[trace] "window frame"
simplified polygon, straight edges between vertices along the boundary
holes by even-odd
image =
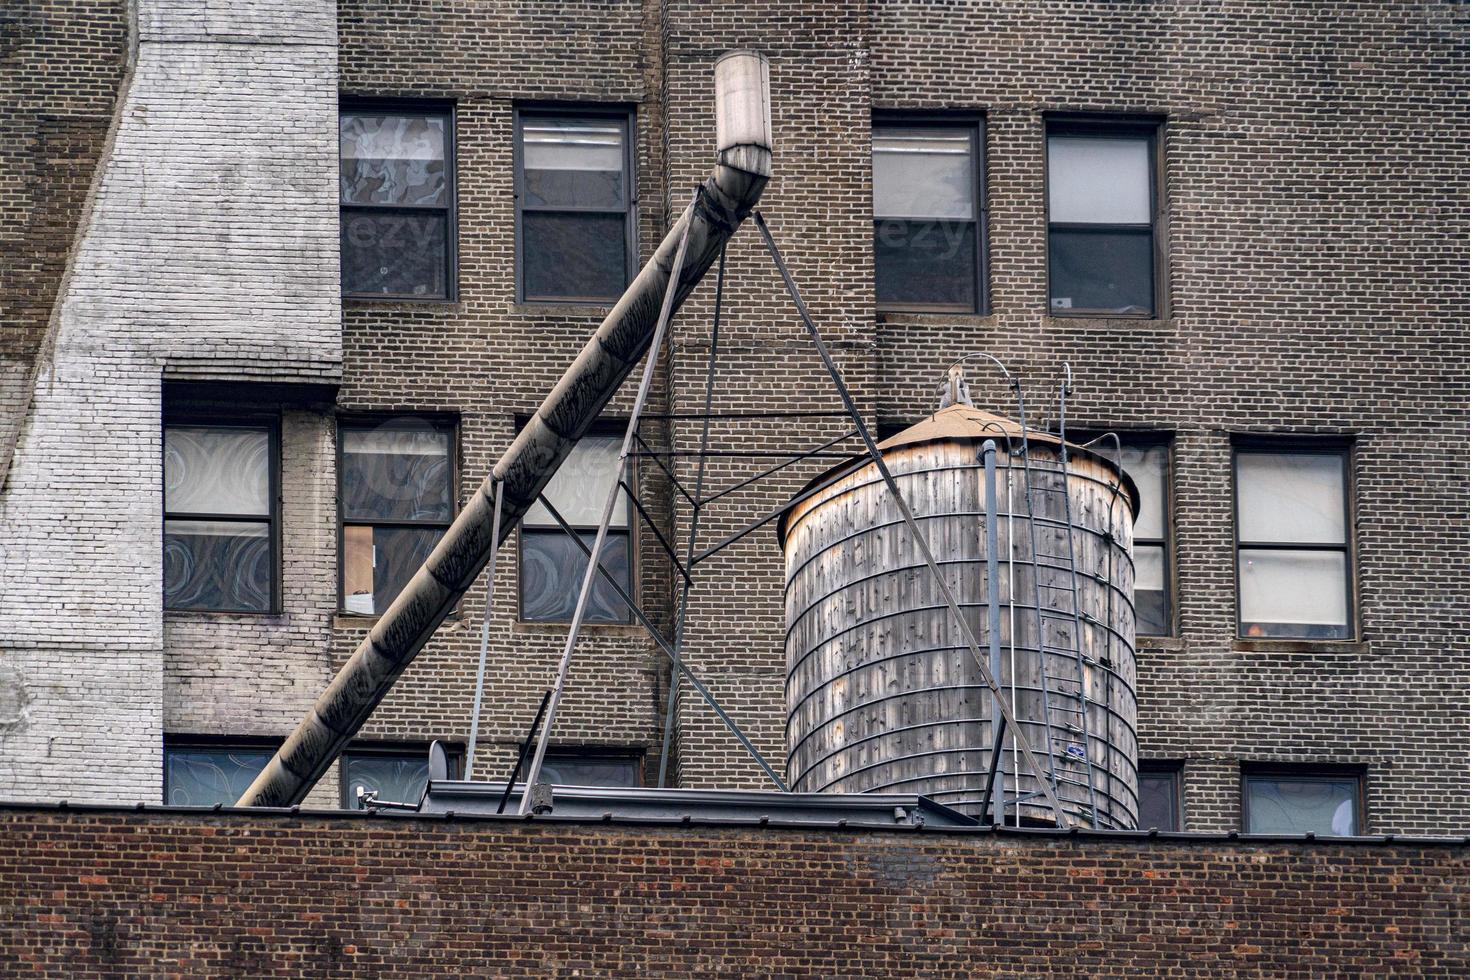
[[[458,278],[459,268],[458,255],[457,102],[451,99],[392,98],[374,96],[340,95],[338,105],[339,142],[338,147],[338,201],[339,223],[346,211],[436,213],[441,211],[445,214],[446,240],[445,296],[437,296],[397,293],[364,293],[348,291],[345,272],[345,257],[339,243],[339,286],[342,299],[386,303],[456,303],[459,298]],[[423,205],[349,204],[342,202],[340,130],[342,115],[348,113],[369,113],[444,115],[446,122],[445,160],[446,186],[446,205],[442,208]]]
[[[362,742],[349,744],[340,754],[336,767],[338,771],[339,799],[342,809],[361,813],[355,805],[355,796],[351,793],[347,773],[347,757],[351,755],[381,758],[407,758],[422,759],[427,767],[432,739],[423,742],[413,741]],[[459,742],[446,742],[441,740],[449,765],[449,779],[456,780],[463,778],[465,759],[465,749]]]
[[[647,786],[646,769],[649,755],[644,747],[637,747],[606,745],[563,744],[549,746],[545,762],[555,765],[554,757],[564,757],[573,756],[580,760],[592,762],[606,761],[631,762],[636,778],[634,786],[622,788],[643,788]]]
[[[975,304],[971,307],[955,304],[884,303],[876,299],[877,267],[875,247],[874,252],[874,310],[879,313],[944,313],[978,316],[991,315],[988,185],[987,123],[985,113],[976,111],[936,112],[886,110],[874,110],[870,126],[869,165],[872,180],[872,144],[874,131],[881,128],[923,128],[967,130],[971,143],[974,183],[975,214],[972,220],[976,228]],[[878,222],[884,220],[872,213],[873,233],[876,242]],[[906,218],[901,220],[939,220]],[[868,210],[873,211],[871,198]]]
[[[162,518],[160,528],[159,555],[165,554],[168,520],[205,520],[226,523],[257,524],[266,521],[271,551],[271,595],[266,609],[208,608],[173,608],[168,605],[161,576],[159,583],[159,593],[163,610],[170,615],[185,614],[263,616],[281,615],[283,608],[283,572],[281,412],[263,410],[238,412],[180,409],[165,411],[160,429],[159,470]],[[163,470],[166,457],[166,430],[172,427],[247,428],[266,428],[268,433],[268,513],[266,517],[198,512],[172,512],[168,509]]]
[[[1183,788],[1184,764],[1181,760],[1139,760],[1137,773],[1140,783],[1144,776],[1168,776],[1172,785],[1174,828],[1170,830],[1159,829],[1161,833],[1170,832],[1186,832]],[[1139,794],[1139,814],[1140,820],[1138,829],[1144,830],[1152,829],[1141,824],[1141,788]]]
[[[278,751],[285,739],[269,736],[244,736],[201,734],[176,734],[164,733],[162,741],[162,764],[161,781],[163,805],[185,807],[189,804],[169,804],[168,763],[169,752],[177,750],[191,750],[227,751],[235,749]],[[223,804],[230,807],[234,804]]]
[[[524,612],[523,574],[525,566],[524,547],[526,532],[547,532],[566,536],[566,531],[556,524],[544,525],[529,525],[523,517],[516,527],[516,623],[535,626],[567,626],[571,620],[527,619]],[[628,499],[628,521],[627,526],[629,566],[627,587],[629,595],[635,602],[639,601],[640,562],[639,557],[639,514],[636,506]],[[627,425],[627,420],[598,420],[582,435],[599,437],[624,436]],[[636,625],[637,621],[630,607],[626,619],[615,621],[583,621],[582,628],[622,627]],[[638,458],[630,454],[627,482],[631,488],[631,495],[636,495],[640,488]],[[595,526],[568,524],[577,534],[594,533],[599,529]],[[530,418],[523,416],[515,420],[518,434]]]
[[[1367,766],[1362,764],[1344,763],[1295,763],[1242,761],[1240,765],[1240,805],[1241,809],[1240,830],[1242,834],[1255,836],[1250,830],[1250,782],[1254,779],[1272,779],[1302,782],[1338,782],[1351,779],[1357,784],[1353,798],[1355,825],[1351,837],[1364,836],[1367,832],[1368,821],[1367,802]],[[1277,836],[1262,833],[1258,836]]]
[[[1163,552],[1163,589],[1165,606],[1164,613],[1165,629],[1163,633],[1136,633],[1136,636],[1166,638],[1178,636],[1174,543],[1175,539],[1174,488],[1174,439],[1172,433],[1153,430],[1138,432],[1118,432],[1122,449],[1163,449],[1164,471],[1162,476],[1163,492],[1162,524],[1165,538],[1133,538],[1135,549],[1139,544],[1161,548]]]
[[[1357,642],[1360,638],[1357,596],[1357,564],[1354,466],[1355,446],[1351,439],[1339,437],[1318,438],[1253,436],[1247,435],[1232,439],[1230,463],[1231,506],[1233,547],[1232,552],[1236,639],[1257,643],[1286,643],[1337,644]],[[1253,454],[1306,455],[1339,456],[1342,468],[1344,540],[1341,544],[1276,542],[1242,542],[1240,535],[1240,506],[1239,457],[1241,453]],[[1346,635],[1339,637],[1308,637],[1292,636],[1254,637],[1245,635],[1241,601],[1240,554],[1243,547],[1251,550],[1312,551],[1342,553],[1344,557],[1344,580],[1346,621]]]
[[[528,206],[524,203],[523,125],[526,117],[571,116],[619,120],[624,128],[623,164],[626,190],[622,214],[624,218],[625,266],[623,290],[632,282],[639,269],[638,213],[640,200],[637,167],[638,116],[636,104],[539,101],[523,101],[513,105],[512,138],[514,231],[514,302],[527,305],[563,305],[606,307],[615,304],[621,295],[603,298],[577,297],[545,297],[527,296],[525,289],[523,212],[613,214],[621,212],[605,208]]]
[[[336,615],[355,617],[365,621],[375,620],[383,612],[363,613],[346,609],[344,599],[345,547],[345,527],[352,526],[418,528],[448,528],[458,516],[462,505],[460,485],[460,416],[453,413],[403,410],[384,412],[340,412],[334,418],[334,463],[336,470],[334,497],[336,516]],[[450,492],[451,514],[445,522],[401,520],[370,522],[346,519],[342,485],[344,471],[344,434],[347,428],[385,422],[403,418],[421,419],[430,422],[437,431],[447,431],[449,435]]]
[[[1150,115],[1110,115],[1067,113],[1045,113],[1043,118],[1042,161],[1042,201],[1044,213],[1046,283],[1044,314],[1062,318],[1160,320],[1167,318],[1167,247],[1164,239],[1166,166],[1165,153],[1167,118]],[[1126,313],[1080,308],[1052,308],[1051,240],[1053,229],[1078,232],[1141,231],[1144,226],[1137,224],[1100,224],[1052,221],[1050,205],[1050,143],[1052,135],[1120,139],[1146,138],[1148,142],[1150,217],[1151,295],[1152,309],[1144,313]]]

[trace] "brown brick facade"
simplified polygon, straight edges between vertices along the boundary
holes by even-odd
[[[1006,976],[1275,975],[1463,976],[1470,967],[1470,853],[1465,844],[1193,841],[1126,837],[644,826],[486,820],[482,822],[16,809],[0,812],[0,878],[26,882],[0,899],[0,959],[9,977],[597,975],[718,976]]]

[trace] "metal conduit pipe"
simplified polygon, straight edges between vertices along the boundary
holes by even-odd
[[[677,249],[688,225],[687,253],[674,297],[675,311],[700,282],[734,232],[754,208],[770,176],[772,155],[768,67],[765,57],[754,51],[731,51],[715,64],[717,159],[712,175],[697,189],[694,204],[667,233],[660,245],[426,560],[238,802],[242,806],[291,806],[299,803],[354,736],[483,569],[493,551],[504,541],[645,353],[652,339]],[[492,534],[496,483],[503,483],[503,509],[499,540]]]

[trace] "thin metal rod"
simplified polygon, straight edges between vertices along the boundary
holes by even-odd
[[[467,751],[465,777],[467,781],[473,778],[474,766],[480,721],[483,689],[487,660],[490,625],[494,595],[497,548],[492,549],[485,574],[486,586],[486,599],[483,617],[469,740]],[[504,482],[496,480],[496,487],[493,520],[492,540],[498,543],[503,509]]]
[[[785,468],[810,458],[817,453],[856,436],[856,431],[849,431],[817,446],[814,450],[797,455],[708,497],[701,499],[701,506],[707,505],[727,495],[774,474]]]
[[[645,457],[650,459],[661,469],[681,495],[692,505],[696,505],[697,501],[685,489],[670,467],[663,462],[659,454],[654,452],[643,439],[641,434],[635,432],[634,438],[639,445],[643,447],[646,452],[635,451],[629,455],[637,457]]]
[[[595,567],[604,580],[628,606],[636,618],[663,652],[677,665],[681,673],[701,695],[709,706],[783,793],[788,791],[786,785],[732,718],[724,710],[707,687],[682,660],[676,659],[674,645],[661,634],[628,592],[606,567],[599,562]],[[585,556],[590,559],[591,552],[579,534],[571,527],[542,494],[538,499],[562,530],[569,535]]]
[[[696,544],[699,522],[710,431],[712,402],[717,371],[719,333],[726,265],[726,250],[722,246],[718,265],[709,355],[707,361],[705,397],[701,438],[688,540],[686,544],[685,573],[675,627],[675,633],[657,781],[658,788],[666,787],[674,722],[678,703],[681,664],[689,597],[693,581],[688,572]]]
[[[680,561],[672,546],[659,529],[630,486],[624,481],[620,480],[619,485],[627,495],[646,525],[666,554],[676,570],[683,579],[688,583],[689,575]]]
[[[1000,640],[1000,601],[997,515],[996,466],[997,445],[994,440],[986,439],[981,448],[984,465],[984,487],[988,616],[990,669],[996,678],[1002,677],[1002,656]],[[1005,720],[999,709],[999,699],[992,693],[991,754],[988,780],[982,799],[993,799],[994,822],[1002,823],[1004,815],[1004,779],[997,784],[995,778],[999,761],[1004,751]]]
[[[506,782],[505,788],[497,808],[497,814],[503,814],[517,777],[525,763],[526,758],[535,739],[552,692],[548,689],[543,695],[539,706],[528,731],[526,739],[522,741],[516,762]]]
[[[756,420],[779,421],[783,420],[809,418],[847,418],[847,413],[841,412],[806,411],[789,412],[705,412],[643,413],[643,421]]]
[[[545,725],[540,734],[519,811],[523,815],[530,811],[533,790],[540,773],[561,698],[564,691],[573,653],[580,631],[618,497],[623,488],[615,482],[608,490],[604,508],[581,587],[559,666]],[[641,413],[648,397],[666,330],[670,320],[687,251],[691,222],[685,219],[694,210],[692,201],[681,220],[684,227],[671,268],[671,272],[652,340],[646,355],[644,371],[625,432],[619,459],[619,474],[626,479],[629,455]]]
[[[685,451],[662,451],[651,450],[642,452],[634,452],[632,456],[650,458],[690,458],[703,455],[711,457],[745,459],[766,459],[783,458],[790,455],[789,451],[781,450],[740,451],[734,450],[713,450],[703,453],[691,450]],[[842,452],[812,452],[806,456],[844,460],[851,458],[851,454]]]
[[[692,561],[691,569],[710,557],[733,544],[773,520],[793,509],[808,499],[826,490],[830,483],[824,482],[801,493],[769,512],[696,555]]]
[[[827,348],[812,318],[760,212],[755,210],[753,217],[799,315],[864,443],[870,459],[882,477],[929,569],[986,683],[1014,731],[1014,737],[1029,766],[1036,775],[1062,829],[1070,828],[1070,822],[1020,728],[1014,725],[1001,689],[979,649],[977,641],[940,570],[929,545],[868,429],[840,371]]]

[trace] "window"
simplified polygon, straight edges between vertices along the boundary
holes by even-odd
[[[983,188],[982,127],[977,121],[877,120],[874,124],[872,140],[875,282],[877,308],[893,310],[980,312],[983,308]]]
[[[588,559],[573,539],[557,524],[549,511],[538,502],[524,516],[520,538],[520,613],[524,621],[567,622],[573,617]],[[576,530],[590,551],[610,488],[618,481],[621,436],[589,434],[581,439],[545,489],[545,496],[569,526]],[[633,595],[630,510],[627,494],[621,495],[613,516],[600,560],[629,594]],[[584,619],[590,623],[630,623],[631,611],[601,574],[595,577]]]
[[[449,300],[454,290],[453,258],[455,250],[453,156],[453,115],[449,106],[413,106],[402,103],[349,103],[339,114],[342,294],[349,296]]]
[[[1156,170],[1157,125],[1051,122],[1047,129],[1047,177],[1049,306],[1054,314],[1153,316],[1157,307],[1156,240],[1158,201]]]
[[[1347,496],[1348,452],[1344,449],[1274,450],[1241,447],[1235,454],[1238,596],[1239,633],[1243,637],[1322,639],[1351,637],[1350,567]]]
[[[630,111],[547,110],[520,109],[516,114],[516,168],[518,299],[525,301],[610,303],[620,296],[636,269],[636,249],[631,145],[632,115]]]
[[[557,785],[573,785],[619,787],[636,787],[642,785],[642,754],[635,752],[623,752],[593,749],[549,751],[542,762],[541,781]]]
[[[1169,477],[1169,446],[1164,442],[1124,441],[1122,449],[1122,467],[1140,491],[1140,511],[1134,526],[1135,609],[1137,634],[1142,635],[1170,635],[1172,620],[1168,536],[1170,510]]]
[[[1349,836],[1361,833],[1362,819],[1363,773],[1355,767],[1247,767],[1243,773],[1243,811],[1245,832],[1253,834],[1315,834],[1325,836]]]
[[[1181,766],[1176,763],[1142,761],[1138,772],[1139,794],[1138,828],[1142,830],[1153,829],[1170,832],[1182,829]]]
[[[348,613],[381,614],[426,559],[453,518],[455,509],[454,422],[407,415],[373,420],[347,419],[339,420],[339,512],[341,516],[341,608]]]
[[[427,787],[429,775],[429,750],[427,745],[362,748],[350,749],[343,753],[341,764],[341,800],[343,809],[362,809],[357,792],[375,793],[378,800],[390,802],[418,803]],[[462,754],[456,747],[448,750],[450,778],[458,778],[462,767]]]
[[[265,740],[248,740],[239,742],[166,743],[164,747],[164,801],[166,805],[193,806],[234,805],[274,755],[279,743]]]
[[[277,425],[272,421],[251,423],[166,423],[164,431],[164,529],[163,588],[165,609],[237,612],[270,612],[276,608],[277,466]]]

